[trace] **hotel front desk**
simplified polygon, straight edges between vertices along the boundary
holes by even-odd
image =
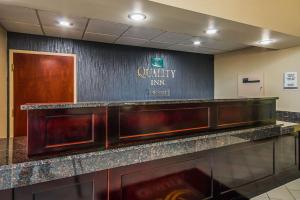
[[[67,104],[29,104],[21,106],[23,110],[27,110],[28,118],[28,138],[15,138],[6,143],[0,143],[1,150],[0,165],[0,196],[6,200],[39,200],[43,199],[86,200],[167,200],[234,199],[247,199],[290,179],[299,177],[298,166],[298,129],[294,124],[276,123],[276,98],[249,98],[247,99],[147,101],[123,102],[102,102]]]
[[[250,98],[245,99],[182,100],[115,102],[99,102],[68,104],[29,104],[21,106],[21,109],[27,110],[28,121],[27,125],[28,145],[28,152],[29,156],[54,152],[60,152],[75,148],[94,147],[101,147],[105,149],[122,145],[159,139],[171,138],[177,136],[190,136],[194,134],[198,135],[202,133],[245,126],[274,124],[276,121],[276,98],[250,99]]]

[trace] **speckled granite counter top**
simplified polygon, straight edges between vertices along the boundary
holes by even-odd
[[[194,103],[216,102],[229,102],[244,101],[263,100],[274,99],[278,99],[278,97],[266,97],[262,98],[247,98],[225,99],[184,99],[162,100],[152,100],[130,101],[112,101],[90,102],[69,103],[47,104],[26,104],[21,106],[21,110],[31,110],[52,109],[57,109],[76,108],[86,108],[90,107],[109,106],[116,106],[137,105],[147,105],[168,104],[173,104]]]
[[[97,171],[144,162],[159,159],[187,154],[220,147],[272,137],[290,133],[292,130],[286,131],[282,131],[282,124],[280,123],[275,125],[271,125],[252,128],[247,128],[235,130],[229,130],[221,132],[211,132],[204,135],[157,142],[152,143],[106,150],[95,149],[87,152],[48,158],[39,158],[29,159],[26,157],[25,142],[25,138],[20,138],[12,143],[0,143],[0,174],[0,190],[19,187],[59,179],[93,172]],[[290,125],[284,128],[290,128],[294,125]]]

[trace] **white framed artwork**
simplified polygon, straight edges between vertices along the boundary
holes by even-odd
[[[297,89],[298,87],[297,72],[285,72],[284,75],[284,89]]]

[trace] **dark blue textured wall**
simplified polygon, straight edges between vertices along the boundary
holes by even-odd
[[[72,53],[77,55],[77,85],[78,101],[124,100],[172,99],[183,99],[198,98],[202,99],[213,98],[214,76],[213,55],[197,54],[155,49],[91,42],[57,38],[14,33],[8,33],[8,48],[12,49],[66,53]],[[149,96],[147,91],[152,88],[149,79],[145,80],[137,77],[137,67],[150,67],[151,57],[163,57],[166,69],[176,69],[176,78],[166,80],[166,85],[161,88],[170,89],[170,97],[157,97]]]

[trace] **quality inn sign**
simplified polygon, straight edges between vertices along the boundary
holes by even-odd
[[[150,67],[139,67],[137,70],[137,76],[142,79],[149,79],[149,80],[151,88],[149,90],[152,96],[153,95],[163,94],[163,96],[169,96],[170,94],[170,89],[163,87],[165,89],[161,90],[153,89],[158,87],[160,88],[167,85],[167,80],[170,79],[174,79],[176,74],[176,70],[174,69],[165,68],[163,58],[159,57],[152,57],[151,59],[151,63]]]

